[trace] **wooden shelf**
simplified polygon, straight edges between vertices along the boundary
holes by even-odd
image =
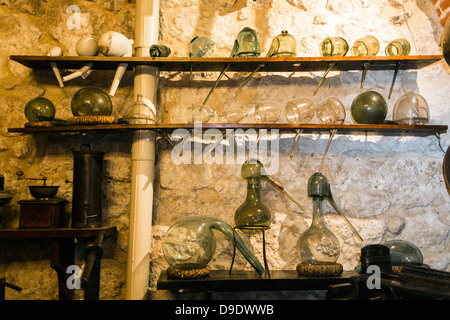
[[[101,232],[105,232],[105,237],[112,235],[116,233],[116,227],[100,227],[96,228],[27,228],[5,229],[0,229],[0,239],[53,239],[76,238],[87,238],[94,237],[98,236]]]
[[[346,124],[325,125],[317,124],[292,125],[290,124],[212,124],[208,123],[202,125],[202,130],[213,129],[217,129],[224,131],[227,129],[240,129],[244,130],[251,129],[260,130],[265,129],[269,130],[274,129],[279,130],[279,133],[295,133],[296,130],[302,130],[306,134],[327,134],[332,130],[337,130],[335,134],[368,135],[401,136],[428,136],[447,132],[448,126],[444,125],[394,125],[390,124],[368,125]],[[139,130],[148,130],[161,131],[166,133],[170,133],[177,129],[182,129],[191,130],[195,128],[193,124],[186,124],[136,125],[117,124],[109,125],[103,125],[56,126],[52,127],[37,127],[9,128],[7,132],[14,133],[70,133],[74,134],[87,132],[108,133],[112,133],[129,132]]]
[[[368,70],[394,70],[399,63],[401,69],[419,69],[443,60],[443,55],[400,56],[386,57],[388,56],[360,57],[349,56],[345,57],[299,57],[267,58],[263,57],[253,58],[185,58],[169,57],[163,58],[143,57],[106,57],[100,56],[90,57],[70,56],[56,57],[21,55],[11,55],[10,59],[33,69],[50,69],[50,62],[55,62],[60,69],[79,69],[87,63],[93,63],[93,70],[116,70],[119,63],[127,63],[130,71],[134,66],[144,65],[156,67],[161,71],[204,72],[220,72],[225,66],[229,65],[228,72],[249,72],[254,70],[262,64],[258,72],[291,72],[324,71],[332,61],[336,64],[333,70],[340,71],[362,70],[364,63],[369,62]]]
[[[330,285],[349,282],[350,277],[359,275],[354,271],[344,271],[340,277],[309,277],[299,276],[296,271],[285,271],[278,270],[274,271],[270,270],[270,277],[265,275],[260,276],[254,271],[249,271],[233,270],[229,275],[229,271],[221,270],[211,270],[210,275],[201,279],[187,279],[181,280],[168,278],[166,271],[162,271],[157,284],[157,290],[179,290],[202,291],[256,291],[267,290],[271,291],[280,290],[325,290]]]

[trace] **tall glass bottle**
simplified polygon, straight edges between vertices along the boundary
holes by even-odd
[[[235,221],[236,227],[243,228],[242,231],[248,234],[255,234],[258,232],[257,228],[269,227],[271,223],[271,214],[269,210],[262,201],[260,193],[261,185],[261,175],[262,165],[259,161],[257,162],[250,161],[245,163],[242,167],[241,171],[241,175],[247,182],[247,195],[245,201],[237,209],[234,217]],[[255,230],[251,229],[255,226]]]

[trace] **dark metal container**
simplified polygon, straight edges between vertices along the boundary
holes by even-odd
[[[362,273],[366,273],[368,266],[373,265],[377,265],[380,269],[381,272],[390,273],[391,271],[390,251],[388,247],[380,244],[375,244],[371,245],[367,245],[361,249],[361,267]]]
[[[102,204],[103,190],[102,186],[103,168],[103,159],[104,153],[99,151],[82,150],[78,151],[74,151],[73,184],[72,222],[72,227],[76,228],[89,227],[100,227],[102,224]]]

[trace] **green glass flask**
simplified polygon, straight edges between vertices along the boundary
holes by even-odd
[[[269,227],[271,223],[271,213],[264,203],[262,202],[260,193],[261,185],[261,171],[263,168],[262,164],[258,161],[248,161],[241,167],[241,175],[244,180],[247,180],[247,195],[245,201],[237,209],[234,217],[235,221],[236,227],[242,228],[242,231],[248,234],[255,234],[265,227]]]
[[[295,38],[291,35],[285,29],[280,34],[273,39],[271,46],[266,56],[269,57],[296,57],[296,48],[297,44]]]

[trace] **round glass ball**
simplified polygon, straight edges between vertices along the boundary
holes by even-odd
[[[108,94],[102,90],[94,87],[87,87],[81,89],[76,92],[72,98],[71,103],[71,109],[74,116],[84,116],[95,115],[110,116],[112,112],[112,103],[110,98]]]
[[[427,103],[424,97],[420,95],[413,92],[408,92],[402,96],[398,99],[394,106],[393,113],[393,121],[394,121],[400,124],[413,125],[427,125],[429,122],[429,108]]]
[[[55,115],[55,107],[53,103],[49,99],[42,97],[38,97],[31,100],[26,104],[25,109],[25,115],[28,121],[32,122],[45,121],[50,121],[54,119]]]
[[[382,124],[386,118],[388,107],[386,102],[382,95],[374,91],[367,91],[358,95],[353,101],[351,107],[351,115],[354,122],[358,124]]]
[[[389,240],[384,245],[389,248],[391,263],[393,265],[397,265],[412,264],[419,265],[423,264],[423,256],[421,250],[416,246],[410,242],[403,240]]]

